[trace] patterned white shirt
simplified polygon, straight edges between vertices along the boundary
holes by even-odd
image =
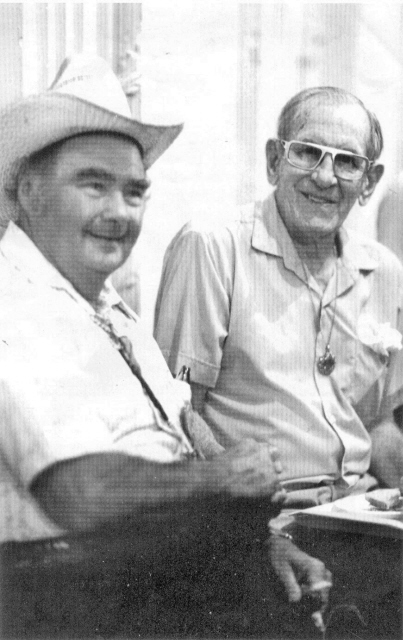
[[[38,474],[59,461],[101,452],[120,452],[166,463],[182,460],[193,451],[181,428],[179,414],[190,397],[189,386],[173,379],[155,342],[142,328],[138,318],[126,307],[111,286],[103,291],[103,304],[116,334],[129,340],[141,374],[166,414],[164,418],[118,351],[110,337],[94,320],[94,309],[46,259],[21,229],[11,223],[0,244],[0,541],[13,539],[22,540],[57,535],[61,531],[46,518],[30,494],[29,486]]]

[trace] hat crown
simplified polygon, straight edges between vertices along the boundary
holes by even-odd
[[[48,91],[54,93],[70,95],[127,118],[131,118],[131,111],[126,96],[118,79],[106,61],[100,57],[77,54],[65,59],[56,77]]]
[[[107,134],[116,134],[130,139],[141,148],[144,167],[148,169],[172,143],[182,130],[183,125],[162,125],[146,124],[132,117],[129,104],[119,81],[106,61],[99,57],[85,54],[76,54],[64,61],[51,87],[42,93],[31,95],[7,106],[0,110],[0,227],[12,219],[16,219],[18,213],[15,203],[15,189],[17,176],[24,159],[46,147],[76,135],[105,132]]]

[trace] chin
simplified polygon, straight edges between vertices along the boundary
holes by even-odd
[[[126,258],[122,260],[111,261],[105,262],[96,266],[94,270],[98,271],[98,272],[103,274],[107,277],[108,277],[124,264]]]
[[[107,273],[111,273],[117,269],[126,261],[130,254],[130,251],[125,251],[119,248],[118,250],[112,251],[107,253],[103,252],[99,255],[93,255],[91,261],[92,265],[94,269],[100,272]]]
[[[314,232],[320,233],[324,235],[329,235],[327,234],[336,232],[340,225],[339,219],[332,218],[328,219],[324,218],[320,218],[312,219],[308,227],[310,229]]]

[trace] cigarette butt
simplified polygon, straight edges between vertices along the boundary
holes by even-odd
[[[325,633],[326,629],[323,618],[322,611],[317,611],[313,613],[311,617],[315,626],[320,632]]]

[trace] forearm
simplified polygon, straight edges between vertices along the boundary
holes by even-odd
[[[162,519],[173,509],[185,512],[187,503],[197,510],[197,501],[206,498],[216,498],[215,503],[220,501],[228,503],[244,499],[262,507],[266,519],[279,510],[274,494],[279,487],[276,475],[268,472],[269,461],[264,451],[254,448],[252,454],[247,450],[245,455],[240,451],[219,456],[210,461],[161,464],[148,461],[118,453],[98,454],[58,463],[41,474],[31,486],[33,494],[49,517],[64,528],[75,531],[98,528],[106,524],[116,523],[118,527],[148,511],[159,511]],[[272,498],[275,504],[271,505]]]
[[[192,439],[198,449],[207,459],[224,452],[224,448],[216,439],[209,425],[207,424],[203,415],[205,400],[208,388],[202,385],[195,383],[191,383],[192,393],[192,402],[193,410],[192,419],[189,423]]]
[[[201,465],[181,464],[159,464],[117,453],[93,455],[59,463],[40,475],[33,484],[32,491],[47,514],[61,526],[69,529],[80,530],[99,527],[106,522],[115,522],[131,516],[146,506],[150,508],[176,500],[180,501],[209,491],[210,478],[204,477],[201,472]]]
[[[370,470],[377,478],[381,483],[393,487],[399,486],[400,477],[403,476],[403,434],[395,423],[392,416],[384,419],[373,426],[370,431],[372,445],[372,449]]]
[[[203,418],[198,412],[193,410],[191,414],[191,418],[188,425],[188,430],[194,444],[198,451],[207,459],[211,458],[224,452],[224,447],[218,443],[210,428]]]

